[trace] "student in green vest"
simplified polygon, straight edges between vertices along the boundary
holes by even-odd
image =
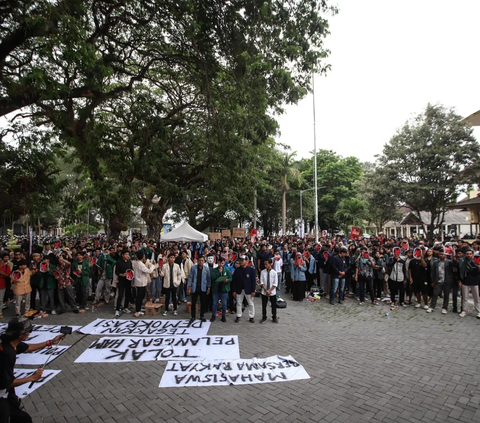
[[[222,314],[221,321],[226,323],[226,311],[228,298],[228,294],[230,291],[230,284],[232,280],[232,273],[225,265],[225,258],[221,256],[218,259],[218,267],[211,269],[211,287],[213,300],[212,311],[212,316],[210,320],[212,322],[216,321],[216,316],[219,298],[221,300],[222,308]]]
[[[90,267],[88,262],[83,259],[83,255],[81,252],[77,252],[75,261],[73,261],[71,268],[72,272],[72,276],[76,292],[76,300],[81,310],[87,310],[87,291],[89,279],[90,271]]]
[[[111,284],[113,277],[113,271],[116,261],[110,254],[110,248],[107,247],[104,251],[104,253],[99,256],[95,265],[99,270],[99,278],[96,289],[94,305],[98,304],[103,292],[103,296],[106,304],[109,304],[110,294],[111,288]]]
[[[40,281],[39,285],[40,291],[40,305],[41,311],[48,312],[46,313],[56,314],[54,301],[55,295],[55,290],[57,283],[53,272],[56,268],[56,266],[50,262],[53,255],[47,255],[44,259],[42,263],[40,263]]]

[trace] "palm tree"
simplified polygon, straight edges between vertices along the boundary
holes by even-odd
[[[283,235],[287,234],[286,233],[286,195],[290,187],[288,183],[288,178],[297,185],[300,185],[301,179],[301,175],[298,169],[293,165],[295,164],[294,157],[296,156],[296,152],[289,153],[285,152],[282,156],[282,181],[281,185],[282,197],[282,225]]]
[[[366,204],[364,201],[357,198],[350,199],[345,199],[340,202],[334,217],[341,221],[341,225],[344,230],[345,235],[347,236],[349,226],[362,227],[366,216],[366,211],[367,209]]]

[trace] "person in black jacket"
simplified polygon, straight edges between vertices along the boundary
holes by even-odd
[[[388,265],[389,271],[389,287],[391,294],[391,309],[393,310],[398,308],[395,302],[397,293],[399,293],[399,303],[403,306],[405,306],[405,286],[407,279],[407,272],[405,263],[405,259],[398,255],[394,255],[393,259],[390,260]]]
[[[429,309],[425,310],[429,313],[433,312],[435,308],[439,294],[443,292],[443,305],[442,314],[447,314],[450,291],[454,282],[455,274],[454,270],[458,264],[456,261],[448,260],[445,251],[440,251],[438,260],[433,263],[431,267],[431,279],[433,287],[433,297]]]
[[[462,292],[462,312],[458,315],[463,318],[466,314],[469,291],[471,291],[474,302],[475,309],[477,314],[477,318],[480,318],[480,298],[479,294],[480,276],[480,266],[474,259],[474,253],[472,249],[470,249],[465,252],[465,258],[459,262],[459,272],[461,283],[459,284]]]
[[[253,299],[255,295],[256,283],[256,274],[254,268],[247,266],[248,261],[246,256],[240,256],[240,266],[234,272],[232,280],[232,289],[234,298],[236,298],[236,318],[235,322],[238,323],[242,316],[242,303],[244,298],[246,298],[248,302],[249,322],[254,323],[255,311]]]
[[[130,313],[128,306],[131,299],[131,280],[127,280],[126,275],[126,270],[133,270],[132,261],[131,263],[129,251],[126,249],[122,251],[122,256],[116,263],[115,268],[115,272],[118,277],[118,283],[117,287],[118,291],[118,297],[117,299],[115,316],[119,316],[124,295],[125,295],[125,302],[123,312]]]

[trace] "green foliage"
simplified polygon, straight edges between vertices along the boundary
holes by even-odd
[[[364,227],[364,221],[367,217],[367,205],[364,201],[357,198],[350,199],[343,199],[338,205],[338,207],[335,213],[335,216],[341,224],[343,230],[347,237],[350,232],[351,227]]]
[[[411,121],[406,123],[384,147],[383,153],[378,159],[379,171],[389,182],[389,186],[398,201],[408,206],[419,216],[420,211],[428,211],[432,214],[429,226],[430,234],[443,223],[446,206],[450,203],[455,201],[460,191],[461,185],[470,182],[467,175],[470,169],[476,166],[479,157],[480,149],[478,144],[472,134],[472,128],[462,121],[462,118],[453,111],[442,106],[429,104],[424,111]]]

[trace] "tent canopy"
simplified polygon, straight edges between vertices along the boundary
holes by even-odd
[[[196,230],[189,225],[188,222],[184,222],[181,226],[168,233],[161,236],[161,242],[204,242],[208,240],[208,236],[203,233]]]

